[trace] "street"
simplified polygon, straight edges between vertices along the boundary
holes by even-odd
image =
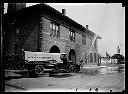
[[[80,73],[60,73],[56,74],[51,77],[46,73],[43,76],[35,78],[23,78],[7,80],[5,86],[5,92],[55,92],[53,91],[58,92],[58,91],[65,92],[96,92],[95,89],[98,88],[98,92],[110,92],[111,89],[113,93],[114,92],[122,92],[125,88],[125,72],[118,72],[116,68],[117,67],[113,67],[113,68],[101,66],[95,74],[88,74],[84,72]]]

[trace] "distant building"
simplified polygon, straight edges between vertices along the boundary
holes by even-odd
[[[20,57],[20,54],[23,48],[26,51],[38,51],[52,53],[67,53],[68,57],[68,60],[72,60],[74,63],[78,63],[81,60],[85,60],[93,39],[95,35],[95,33],[94,33],[88,29],[88,25],[86,25],[86,28],[76,22],[70,18],[66,16],[66,11],[64,8],[61,13],[55,9],[45,4],[40,4],[28,7],[12,12],[8,13],[5,14],[3,18],[3,31],[4,29],[3,36],[3,51],[5,56],[8,56],[14,54],[18,54]],[[98,36],[92,48],[89,53],[87,60],[88,63],[97,63],[98,61],[98,52],[97,39],[99,39],[102,37]]]

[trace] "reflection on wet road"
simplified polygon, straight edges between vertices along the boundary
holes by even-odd
[[[116,72],[121,73],[121,72],[125,72],[125,68],[121,66],[117,67],[102,67],[98,69],[98,70],[100,74],[104,74]]]

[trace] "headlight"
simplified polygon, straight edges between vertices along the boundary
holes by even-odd
[[[27,59],[26,61],[25,59],[25,63],[28,63]]]

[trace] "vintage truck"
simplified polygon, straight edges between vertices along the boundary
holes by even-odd
[[[28,75],[31,76],[36,76],[41,75],[45,72],[48,72],[50,77],[52,75],[55,73],[64,72],[79,72],[80,70],[80,65],[76,64],[75,65],[72,61],[68,61],[67,58],[66,53],[52,53],[38,52],[24,51],[25,58],[24,56],[24,58],[26,66],[28,69]]]

